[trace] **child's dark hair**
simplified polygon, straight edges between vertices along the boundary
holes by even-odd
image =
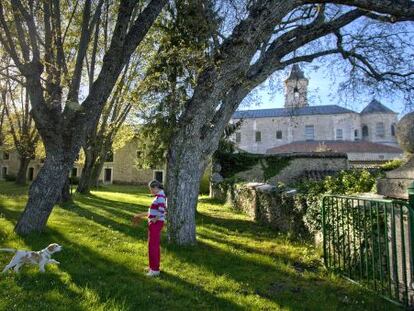
[[[157,180],[153,180],[149,182],[148,186],[151,188],[155,188],[162,189],[163,191],[164,187],[163,184]]]

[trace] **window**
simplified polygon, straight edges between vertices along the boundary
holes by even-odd
[[[260,131],[256,131],[255,136],[255,141],[257,142],[261,142],[261,132]]]
[[[276,138],[278,139],[282,139],[282,131],[280,130],[279,129],[276,133]]]
[[[306,125],[305,128],[305,139],[308,140],[314,140],[315,136],[314,135],[314,125]]]
[[[2,167],[2,171],[1,174],[2,172],[1,176],[3,179],[6,178],[6,177],[8,173],[8,168],[6,167]]]
[[[354,138],[355,140],[359,140],[359,133],[358,129],[355,129],[354,132]]]
[[[10,154],[7,152],[3,152],[3,160],[9,160],[10,158]]]
[[[240,132],[236,132],[236,143],[240,143],[241,141],[241,133]]]
[[[71,176],[72,177],[77,177],[77,169],[75,166],[73,169],[72,167]]]
[[[105,158],[105,162],[113,162],[114,156],[113,151],[111,150],[109,151],[108,151]]]
[[[341,129],[336,129],[336,139],[338,140],[342,140],[343,138],[343,130]]]
[[[384,155],[379,155],[379,159],[383,160],[385,157]]]
[[[154,179],[162,183],[163,183],[163,173],[165,172],[161,171],[154,171]]]
[[[33,181],[34,177],[34,169],[33,167],[29,167],[28,174],[28,179],[29,181]]]
[[[391,127],[391,136],[395,137],[396,135],[396,133],[395,124],[392,124]]]
[[[362,137],[365,138],[369,136],[369,132],[368,127],[367,125],[363,125],[362,130]]]
[[[107,183],[111,183],[112,181],[112,169],[110,168],[105,168],[104,173],[104,182]]]
[[[376,136],[382,138],[386,137],[385,136],[385,130],[384,123],[382,122],[377,122],[376,125]]]

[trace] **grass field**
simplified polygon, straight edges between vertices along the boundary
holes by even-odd
[[[61,262],[61,266],[49,266],[46,273],[40,274],[35,267],[24,267],[19,275],[11,273],[0,275],[0,310],[329,310],[394,310],[396,307],[364,290],[326,272],[322,266],[319,253],[308,245],[290,241],[285,237],[253,223],[245,215],[234,213],[227,207],[202,196],[199,201],[197,220],[198,224],[198,245],[194,247],[179,248],[168,245],[164,234],[162,242],[162,277],[153,279],[144,276],[144,269],[147,265],[146,228],[144,222],[136,228],[130,227],[130,216],[139,211],[145,211],[151,199],[144,188],[121,186],[104,187],[88,196],[74,195],[74,202],[54,209],[45,232],[21,238],[13,233],[13,227],[27,199],[26,188],[18,187],[12,183],[0,182],[0,247],[40,250],[53,241],[63,245],[64,250],[53,257]],[[0,268],[4,267],[12,257],[7,253],[0,253]]]

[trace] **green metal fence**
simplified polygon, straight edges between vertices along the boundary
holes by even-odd
[[[384,297],[392,301],[408,306],[414,305],[414,265],[413,261],[414,255],[414,210],[412,205],[414,196],[410,196],[410,201],[372,199],[361,197],[328,195],[323,198],[322,209],[322,220],[324,261],[327,268],[363,285],[377,292]]]

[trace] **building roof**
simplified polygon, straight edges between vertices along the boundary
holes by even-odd
[[[395,114],[397,113],[393,111],[375,99],[373,99],[361,112],[361,114],[378,113],[391,113]]]
[[[404,153],[400,148],[382,144],[365,141],[327,141],[299,141],[268,149],[267,154],[303,153],[308,152],[317,152],[317,150],[327,150],[335,152],[344,153]]]
[[[304,73],[300,68],[298,64],[294,64],[291,69],[291,71],[287,79],[285,80],[291,80],[306,79],[304,75]]]
[[[262,109],[250,110],[246,110],[236,111],[233,115],[233,119],[261,118],[272,117],[290,117],[294,116],[315,115],[330,115],[335,114],[356,113],[355,111],[335,105],[324,105],[320,106],[308,106],[304,107],[284,108]]]

